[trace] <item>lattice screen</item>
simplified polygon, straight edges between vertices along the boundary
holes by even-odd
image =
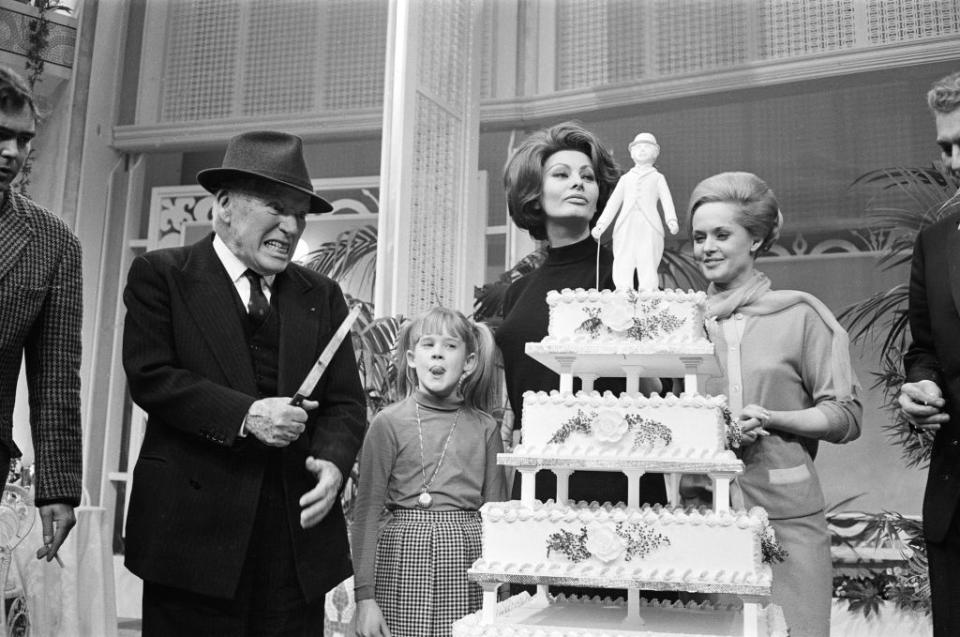
[[[590,0],[557,0],[556,90],[582,89],[652,78],[666,78],[743,67],[753,62],[800,59],[808,56],[907,41],[960,35],[960,0]]]
[[[159,121],[180,122],[253,116],[292,115],[382,107],[388,3],[372,0],[276,0],[266,1],[236,0],[170,0],[160,104]]]
[[[657,38],[656,73],[661,76],[680,75],[713,69],[743,65],[749,58],[748,46],[750,18],[755,10],[755,4],[738,1],[718,2],[699,0],[657,0],[654,4],[656,11],[655,19]]]
[[[430,10],[420,12],[419,85],[416,96],[415,137],[410,242],[410,271],[418,279],[410,284],[406,306],[412,314],[440,303],[449,305],[457,296],[455,273],[436,265],[457,263],[457,240],[463,219],[456,214],[461,196],[459,180],[450,178],[451,171],[466,151],[466,140],[462,122],[467,103],[466,89],[471,65],[472,38],[479,37],[471,28],[471,0],[436,0],[424,3]]]
[[[608,1],[580,2],[576,0],[564,0],[558,3],[556,63],[557,73],[556,83],[559,90],[573,89],[605,84],[607,78],[608,58],[606,45],[607,39],[607,13]]]
[[[324,108],[333,112],[360,108],[382,108],[383,98],[388,12],[388,3],[379,1],[329,0],[329,26],[325,40],[326,55]]]
[[[758,52],[760,58],[767,59],[789,58],[804,55],[834,51],[855,46],[856,42],[854,11],[854,0],[766,0],[759,6],[760,14]]]
[[[927,0],[922,2],[903,0],[868,0],[867,17],[870,43],[881,44],[960,34],[960,3],[956,0]]]
[[[238,71],[237,49],[240,38],[242,0],[205,0],[201,2],[177,2],[171,5],[170,21],[168,25],[160,119],[166,121],[187,121],[229,117],[232,113],[234,86]]]
[[[322,43],[326,39],[322,21],[324,4],[313,0],[301,0],[292,2],[249,2],[249,22],[245,50],[247,54],[242,56],[245,67],[240,114],[244,116],[273,114],[279,109],[287,113],[308,113],[316,110],[316,97],[318,93],[318,70],[323,68]]]

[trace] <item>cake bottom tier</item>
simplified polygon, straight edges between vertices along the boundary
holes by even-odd
[[[639,619],[627,617],[627,605],[621,600],[616,601],[558,596],[545,602],[544,598],[522,593],[497,604],[497,617],[493,623],[483,624],[481,620],[482,610],[465,617],[452,624],[453,637],[620,637],[742,637],[744,633],[742,608],[738,605],[721,605],[705,602],[699,604],[640,600]],[[760,637],[788,637],[788,632],[780,607],[770,604],[759,608],[755,636]]]

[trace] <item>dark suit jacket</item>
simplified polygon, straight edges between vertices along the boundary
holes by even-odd
[[[924,534],[930,541],[943,541],[960,498],[960,231],[958,227],[960,215],[951,215],[927,228],[918,235],[914,250],[909,291],[909,321],[913,340],[905,357],[906,380],[912,383],[926,378],[936,382],[943,392],[950,421],[938,430],[933,447],[923,507]]]
[[[80,405],[81,324],[82,304],[81,251],[79,242],[61,220],[23,196],[9,191],[0,207],[0,444],[6,445],[14,456],[21,455],[12,438],[12,420],[21,360],[26,359],[31,425],[37,466],[36,503],[63,502],[79,505],[82,487],[82,447]]]
[[[253,437],[237,435],[248,409],[257,398],[257,389],[235,289],[213,250],[212,236],[190,247],[154,251],[138,257],[131,266],[124,295],[126,307],[123,358],[132,399],[148,413],[148,425],[135,470],[126,530],[126,566],[145,580],[216,597],[230,597],[234,594],[252,530],[269,449]],[[365,424],[365,400],[349,338],[337,352],[311,398],[320,401],[300,439],[282,450],[282,479],[299,579],[308,602],[316,599],[351,573],[345,522],[339,501],[318,526],[305,530],[300,527],[298,498],[316,484],[316,478],[304,468],[308,455],[334,462],[346,480],[362,441]],[[278,392],[291,397],[348,311],[338,284],[313,271],[291,263],[273,282],[281,322]]]

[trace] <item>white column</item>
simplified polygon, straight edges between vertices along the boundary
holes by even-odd
[[[517,468],[521,476],[521,502],[527,506],[532,506],[535,499],[535,477],[538,470],[534,468]]]
[[[730,487],[731,475],[727,474],[709,474],[713,484],[713,497],[714,511],[718,513],[729,511],[730,507]]]
[[[640,478],[646,473],[642,470],[631,469],[622,471],[626,474],[628,481],[628,488],[627,505],[631,507],[640,507],[640,497],[639,493],[640,489]]]
[[[581,390],[585,392],[589,392],[593,391],[595,382],[598,377],[598,374],[590,373],[584,373],[580,375],[581,381]]]
[[[759,603],[744,600],[743,607],[743,629],[742,633],[744,637],[758,637],[759,633]]]
[[[477,183],[479,120],[479,33],[480,0],[452,0],[445,2],[418,2],[411,0],[390,0],[381,163],[381,203],[375,297],[377,315],[415,314],[438,303],[468,312],[472,306],[472,286],[482,283],[484,267],[476,267],[476,254],[484,254],[483,211],[475,210]]]
[[[500,583],[496,582],[484,582],[480,584],[483,590],[482,597],[481,624],[485,625],[494,623],[497,615],[497,602],[498,600],[497,593]]]
[[[556,495],[556,502],[559,504],[565,504],[569,499],[569,478],[573,471],[569,469],[554,469],[552,470],[556,477],[557,488]]]

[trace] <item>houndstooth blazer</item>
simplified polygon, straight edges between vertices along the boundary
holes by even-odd
[[[81,253],[79,241],[59,218],[19,194],[7,191],[0,206],[0,443],[7,445],[14,457],[21,455],[12,438],[12,420],[21,360],[25,355],[29,396],[31,429],[36,458],[36,499],[38,505],[53,502],[65,502],[78,505],[81,497],[82,451],[80,408],[81,317],[82,309]]]

